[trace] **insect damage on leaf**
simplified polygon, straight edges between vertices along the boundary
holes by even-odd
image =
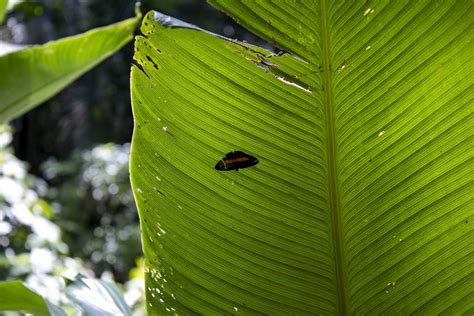
[[[216,170],[223,171],[235,170],[238,171],[237,169],[250,167],[255,165],[259,162],[258,159],[241,151],[235,151],[226,154],[226,156],[222,160],[218,161],[215,167]]]

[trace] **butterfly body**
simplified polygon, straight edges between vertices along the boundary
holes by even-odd
[[[241,151],[235,151],[225,154],[227,155],[221,159],[223,160],[218,161],[216,165],[215,164],[215,169],[221,171],[227,171],[234,170],[239,171],[237,169],[250,167],[255,165],[259,162],[257,158],[247,154]]]

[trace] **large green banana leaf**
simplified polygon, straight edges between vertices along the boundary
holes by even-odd
[[[148,310],[152,315],[165,313],[218,315],[231,314],[256,315],[355,314],[470,314],[474,313],[472,165],[472,31],[473,1],[212,1],[216,5],[268,41],[285,51],[275,55],[256,47],[217,36],[155,12],[147,14],[135,43],[136,66],[132,68],[131,88],[135,125],[131,157],[131,180],[140,214],[147,268],[146,281]],[[216,163],[233,150],[257,157],[259,164],[236,171],[215,170]]]
[[[0,57],[0,123],[8,121],[32,109],[57,93],[80,76],[111,55],[131,40],[137,23],[141,17],[137,10],[137,16],[108,26],[95,29],[85,33],[25,49]]]

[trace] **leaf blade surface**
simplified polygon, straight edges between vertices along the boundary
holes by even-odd
[[[0,57],[0,71],[2,75],[0,79],[0,121],[6,122],[28,111],[54,95],[81,75],[115,52],[132,39],[134,28],[140,17],[138,16],[118,23],[92,30],[82,34],[23,49]]]
[[[303,59],[287,55],[275,56],[246,44],[220,40],[194,30],[161,28],[150,13],[142,31],[149,39],[137,38],[136,59],[146,74],[136,67],[132,68],[132,96],[136,122],[132,150],[131,177],[142,221],[145,254],[149,260],[148,284],[160,290],[164,304],[149,294],[151,309],[176,307],[188,311],[216,313],[378,313],[466,311],[472,308],[465,294],[473,290],[468,280],[472,258],[468,245],[472,238],[467,225],[472,217],[472,177],[469,173],[472,116],[469,108],[471,80],[466,81],[470,22],[465,18],[472,8],[468,1],[439,3],[388,3],[318,2],[309,9],[286,2],[279,9],[272,3],[212,1],[233,14],[253,31]],[[260,159],[258,165],[233,174],[211,170],[216,161],[232,150],[242,150]],[[315,20],[298,46],[299,17],[310,14]],[[285,29],[287,22],[296,27]]]

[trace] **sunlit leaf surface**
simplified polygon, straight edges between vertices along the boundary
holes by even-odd
[[[146,260],[147,303],[150,314],[176,311],[180,314],[302,315],[307,314],[471,314],[474,309],[472,235],[472,77],[470,69],[473,1],[238,1],[211,1],[256,33],[288,53],[276,54],[187,27],[163,27],[158,21],[169,26],[178,26],[175,20],[150,11],[142,25],[143,36],[137,36],[131,85],[135,125],[131,157],[131,179],[140,214]],[[217,162],[232,151],[241,151],[258,159],[259,164],[236,171],[221,171],[214,168]]]
[[[7,6],[8,2],[7,0],[0,0],[0,22],[1,24],[4,20]]]
[[[8,121],[26,112],[57,93],[81,75],[115,52],[132,39],[133,33],[140,16],[104,27],[95,29],[85,33],[17,51],[0,57],[0,122]]]
[[[8,0],[0,0],[0,24],[1,22],[2,24],[5,19],[5,15],[7,8]]]
[[[60,308],[46,301],[39,295],[28,288],[20,281],[5,281],[0,283],[0,311],[14,311],[27,313],[39,316],[47,316],[49,315],[58,316],[66,315]]]

